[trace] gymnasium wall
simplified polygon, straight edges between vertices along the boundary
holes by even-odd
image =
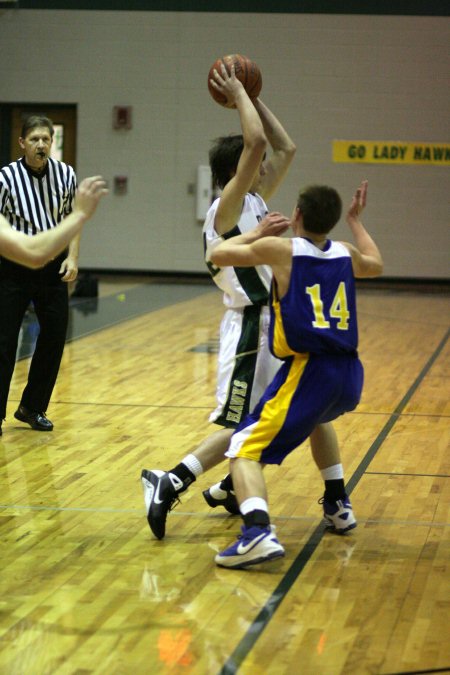
[[[200,223],[196,218],[195,185],[198,165],[207,164],[211,138],[239,129],[237,113],[217,106],[207,93],[206,78],[209,66],[219,55],[238,51],[256,59],[263,73],[263,99],[282,120],[299,148],[294,164],[282,188],[269,206],[273,209],[291,213],[299,187],[310,182],[326,182],[338,188],[347,204],[361,178],[369,179],[369,202],[364,220],[382,249],[386,276],[404,278],[449,278],[449,178],[448,165],[334,162],[332,154],[333,140],[391,141],[443,144],[449,140],[449,58],[450,26],[448,17],[323,14],[148,11],[28,10],[20,9],[0,10],[1,51],[0,68],[0,103],[21,102],[75,103],[78,107],[77,171],[79,178],[99,172],[112,184],[113,176],[128,175],[129,186],[127,195],[110,194],[83,233],[80,267],[99,269],[192,272],[204,272]],[[133,128],[119,131],[112,128],[112,108],[117,105],[133,107]],[[348,238],[344,221],[335,231],[338,238]]]

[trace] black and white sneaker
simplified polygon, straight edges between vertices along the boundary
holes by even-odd
[[[149,470],[143,469],[141,473],[141,480],[143,489],[145,505],[148,523],[153,534],[159,539],[163,539],[165,535],[166,520],[168,512],[172,510],[180,501],[177,495],[177,489],[179,490],[183,485],[181,480],[173,474],[159,470]]]
[[[202,492],[204,498],[208,505],[214,508],[221,506],[227,510],[231,515],[240,515],[239,506],[234,491],[230,489],[222,489],[222,481],[214,485]]]

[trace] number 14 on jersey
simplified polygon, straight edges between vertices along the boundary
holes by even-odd
[[[337,320],[336,327],[340,330],[348,330],[350,313],[348,307],[345,284],[342,280],[339,285],[328,312],[329,317]],[[330,321],[325,318],[324,309],[324,305],[321,296],[321,289],[320,284],[316,284],[306,288],[306,292],[309,296],[311,301],[314,314],[313,326],[320,329],[326,329],[331,327]]]

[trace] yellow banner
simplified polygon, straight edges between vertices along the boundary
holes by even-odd
[[[445,165],[450,165],[450,143],[428,143],[393,141],[361,141],[333,140],[333,162],[369,163]]]

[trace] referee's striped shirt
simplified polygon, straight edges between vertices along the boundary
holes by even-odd
[[[5,217],[14,229],[30,235],[56,227],[72,210],[76,189],[76,176],[72,167],[62,162],[49,158],[45,170],[39,175],[25,164],[24,157],[16,161],[11,163],[0,170],[0,211]]]

